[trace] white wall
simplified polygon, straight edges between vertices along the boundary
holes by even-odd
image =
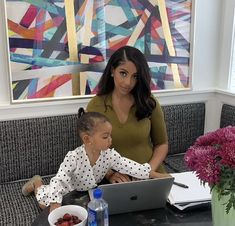
[[[218,75],[218,67],[217,69],[218,61],[218,57],[219,51],[217,47],[219,46],[220,19],[221,17],[221,0],[196,0],[195,17],[195,34],[194,32],[195,39],[194,43],[193,76],[193,90],[200,90],[215,89],[215,81]]]
[[[220,51],[218,57],[220,64],[219,71],[220,75],[218,80],[217,81],[216,86],[220,89],[226,89],[229,79],[230,59],[232,52],[232,38],[235,34],[233,34],[233,23],[235,23],[234,19],[235,1],[235,0],[224,0],[222,15],[221,16],[222,20],[222,24],[220,32],[220,38],[221,36],[220,43]]]
[[[220,60],[218,56],[221,55],[219,46],[221,45],[220,40],[221,27],[224,25],[220,23],[222,12],[221,6],[226,2],[229,3],[235,0],[195,0],[194,17],[194,42],[192,42],[193,48],[192,56],[193,62],[192,72],[193,76],[193,89],[190,91],[159,93],[155,94],[159,99],[160,103],[164,105],[171,104],[193,102],[205,101],[207,105],[206,120],[206,131],[218,128],[219,126],[219,111],[222,104],[214,98],[226,98],[228,96],[228,102],[232,101],[229,95],[225,93],[217,93],[215,92],[217,81],[221,80],[219,70]],[[5,36],[6,29],[5,28],[4,14],[0,13],[0,33],[2,34],[0,37],[0,59],[2,59],[0,63],[0,120],[13,119],[60,114],[75,113],[79,106],[85,106],[90,99],[80,99],[43,102],[18,104],[10,104],[9,86],[8,88],[9,81],[8,64],[6,52],[7,46],[7,40]],[[0,9],[3,9],[3,1],[0,1]],[[225,85],[222,84],[220,88],[226,89]]]

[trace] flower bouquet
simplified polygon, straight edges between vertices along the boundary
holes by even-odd
[[[231,209],[235,210],[235,126],[229,126],[206,134],[199,137],[194,144],[187,151],[185,155],[185,160],[187,165],[191,170],[195,171],[197,176],[203,184],[208,183],[211,188],[211,192],[215,188],[218,195],[218,201],[224,196],[228,197],[225,203],[222,203],[227,207],[225,208],[227,215]]]

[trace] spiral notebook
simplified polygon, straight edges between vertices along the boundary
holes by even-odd
[[[170,191],[174,180],[174,178],[170,177],[169,178],[153,179],[133,181],[129,182],[112,184],[108,184],[100,185],[99,188],[101,188],[103,192],[103,197],[107,202],[109,206],[109,214],[116,214],[137,211],[151,209],[159,208],[163,208],[165,205]],[[94,190],[89,190],[90,199],[94,198],[93,197],[92,192]]]

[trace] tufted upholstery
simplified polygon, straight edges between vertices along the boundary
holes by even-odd
[[[223,104],[221,112],[221,115],[220,128],[222,128],[230,125],[235,126],[235,106],[230,105],[226,104]]]
[[[183,159],[185,151],[194,143],[197,137],[204,134],[205,110],[205,103],[192,103],[188,104],[184,104],[163,106],[163,110],[165,115],[165,119],[167,128],[169,144],[169,152],[168,156],[165,161],[165,166],[168,172],[180,172],[188,170]]]
[[[68,151],[73,149],[79,145],[79,139],[77,134],[76,121],[76,115],[69,115],[65,116],[55,116],[51,117],[27,119],[8,121],[2,121],[0,124],[0,148],[1,152],[0,165],[0,183],[29,178],[36,174],[39,174],[43,176],[56,173],[59,165]]]
[[[175,105],[163,106],[163,110],[165,115],[165,119],[167,128],[169,143],[169,155],[179,154],[185,152],[189,146],[193,144],[196,138],[204,133],[205,109],[205,103],[194,103],[192,104],[185,104]]]

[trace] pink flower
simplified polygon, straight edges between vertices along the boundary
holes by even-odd
[[[216,159],[219,155],[218,156],[219,153],[217,149],[213,146],[199,146],[195,145],[190,147],[186,153],[184,158],[188,166],[191,170],[196,171],[197,174],[200,179],[210,184],[217,183],[219,180],[220,169]]]
[[[184,157],[185,160],[189,168],[193,170],[197,170],[199,164],[202,158],[204,158],[204,156],[215,155],[216,155],[217,150],[214,147],[210,146],[200,146],[194,145],[189,148]]]
[[[235,138],[234,141],[233,141],[229,143],[225,143],[221,148],[220,152],[221,160],[221,164],[226,165],[230,167],[235,169]]]
[[[206,146],[218,144],[218,142],[220,139],[218,135],[219,134],[212,133],[214,132],[210,132],[202,136],[198,137],[195,143],[196,146]]]
[[[208,183],[212,187],[216,187],[220,195],[229,195],[230,197],[226,205],[226,212],[228,213],[231,208],[235,208],[235,192],[234,190],[235,184],[235,127],[230,126],[222,128],[199,137],[191,147],[187,151],[184,158],[187,166],[192,170],[195,171],[199,179],[204,183]]]
[[[200,161],[197,166],[198,166],[196,171],[197,175],[201,180],[206,182],[210,185],[212,185],[218,183],[220,180],[220,171],[221,173],[220,167],[217,161],[216,160],[215,156],[210,155],[210,153],[207,154],[202,156],[202,157],[200,160]]]
[[[196,140],[195,145],[203,146],[214,145],[221,145],[225,143],[234,141],[235,139],[235,127],[229,126],[228,127],[222,128],[217,130],[213,132],[209,132],[206,134],[202,136],[201,136]]]
[[[223,176],[222,167],[230,167],[235,170],[235,127],[229,126],[206,134],[201,136],[196,140],[195,144],[190,147],[187,151],[184,158],[187,165],[191,170],[196,171],[197,175],[202,181],[207,182],[211,185],[219,184],[220,180],[219,178]]]

